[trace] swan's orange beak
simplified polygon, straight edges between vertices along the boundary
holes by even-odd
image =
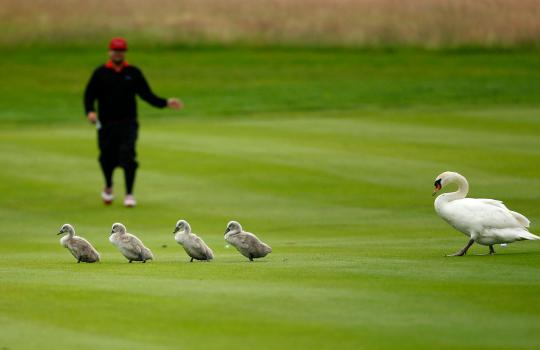
[[[433,197],[440,189],[441,191],[442,186],[441,183],[441,179],[437,179],[434,184],[435,188],[432,194]]]

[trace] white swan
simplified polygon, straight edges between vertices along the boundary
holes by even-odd
[[[251,261],[255,258],[261,258],[272,252],[272,248],[258,239],[258,237],[249,232],[243,231],[242,227],[237,221],[230,221],[227,226],[224,237],[225,240],[232,245],[243,255]]]
[[[140,239],[135,236],[131,234],[126,232],[126,228],[123,224],[119,223],[112,224],[112,229],[111,234],[109,238],[110,242],[117,247],[122,254],[128,259],[130,264],[133,261],[141,261],[144,263],[148,260],[153,260],[153,255],[151,251],[146,247],[144,245]]]
[[[202,239],[195,234],[191,232],[191,228],[189,224],[186,220],[179,220],[176,224],[173,234],[175,234],[175,240],[183,247],[186,252],[191,258],[190,262],[193,262],[194,259],[208,261],[213,259],[214,257],[212,250],[208,247]]]
[[[68,233],[68,235],[64,236],[60,239],[60,244],[68,249],[71,253],[77,260],[77,263],[84,262],[89,263],[100,262],[100,256],[96,249],[85,239],[81,237],[75,235],[75,231],[73,226],[69,224],[64,224],[61,228],[57,235]]]
[[[481,199],[465,198],[468,192],[469,186],[467,180],[459,173],[446,171],[436,177],[434,195],[443,187],[452,183],[457,183],[458,191],[439,195],[434,202],[435,209],[438,215],[459,231],[471,238],[466,246],[456,253],[448,256],[463,256],[474,242],[484,245],[489,246],[489,254],[494,254],[493,244],[510,243],[521,240],[540,240],[540,237],[528,232],[529,220],[523,215],[508,209],[501,201],[490,199]]]

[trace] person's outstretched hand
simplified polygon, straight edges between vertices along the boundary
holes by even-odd
[[[90,123],[95,124],[97,120],[97,113],[95,112],[90,112],[87,114],[87,118]]]
[[[183,104],[182,101],[177,98],[169,98],[167,101],[167,107],[174,109],[179,109],[183,108]]]

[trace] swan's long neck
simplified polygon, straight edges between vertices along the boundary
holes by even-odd
[[[445,194],[446,199],[447,201],[451,201],[464,198],[467,196],[469,189],[469,185],[466,179],[462,176],[458,174],[456,174],[454,178],[453,178],[451,182],[456,183],[458,186],[458,190],[454,192],[452,192]]]
[[[72,239],[74,235],[74,231],[71,229],[70,228],[67,232],[67,235],[62,236],[60,239],[60,243],[62,246],[66,246],[67,242]]]

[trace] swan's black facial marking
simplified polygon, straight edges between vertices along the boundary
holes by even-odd
[[[440,190],[442,187],[442,183],[441,185],[442,179],[438,178],[440,179],[437,179],[434,183],[434,187],[435,185],[436,190]]]

